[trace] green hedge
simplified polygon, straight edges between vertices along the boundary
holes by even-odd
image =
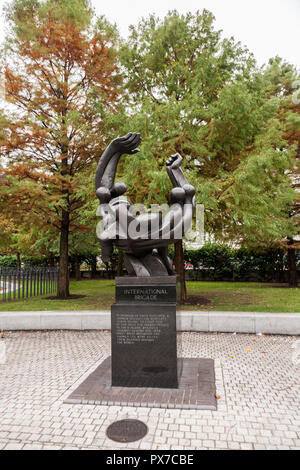
[[[54,261],[53,259],[49,259],[45,257],[22,256],[21,256],[21,260],[22,266],[38,266],[40,267],[53,266]],[[8,255],[10,256],[0,256],[0,266],[5,267],[17,267],[17,256],[13,255]]]
[[[216,244],[208,243],[198,250],[184,250],[184,257],[185,261],[190,263],[194,266],[194,270],[187,271],[187,279],[194,280],[237,281],[278,282],[287,282],[287,275],[288,269],[286,253],[281,249],[272,249],[261,251],[256,251],[243,248],[235,249],[223,244]],[[46,258],[28,257],[22,256],[22,264],[28,265],[43,266],[51,265],[59,260],[47,260]],[[0,256],[0,266],[13,267],[17,266],[17,256]],[[85,261],[92,269],[96,270],[96,255],[88,255],[80,256],[79,262]],[[110,269],[116,270],[118,261],[118,253],[114,251]],[[174,246],[169,246],[169,255],[174,259]],[[300,272],[300,253],[298,253],[298,268]],[[73,258],[70,256],[70,264],[72,265]]]
[[[17,267],[17,257],[13,255],[8,255],[10,256],[0,256],[0,266],[3,267]]]
[[[234,281],[285,282],[288,270],[286,253],[281,249],[272,249],[261,251],[256,251],[243,248],[235,249],[223,244],[216,244],[208,243],[198,250],[184,250],[184,260],[194,265],[194,271],[189,273],[188,277],[191,279],[223,280]],[[300,269],[300,263],[298,259],[298,266]]]

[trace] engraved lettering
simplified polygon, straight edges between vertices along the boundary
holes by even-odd
[[[128,345],[138,343],[155,343],[159,338],[168,328],[168,314],[157,314],[154,316],[150,314],[132,314],[118,314],[116,321],[116,336],[117,344],[126,344]]]

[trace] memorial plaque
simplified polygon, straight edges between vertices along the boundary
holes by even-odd
[[[176,277],[168,278],[157,278],[147,279],[143,285],[144,278],[122,278],[116,279],[117,301],[112,307],[112,386],[177,388],[178,384],[177,373],[176,319]],[[165,302],[160,301],[164,298]]]
[[[138,286],[116,286],[116,300],[123,302],[161,302],[174,303],[174,297],[176,300],[176,285],[153,286]]]

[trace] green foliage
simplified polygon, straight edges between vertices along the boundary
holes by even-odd
[[[234,43],[233,39],[221,39],[221,32],[214,30],[214,16],[205,10],[201,13],[182,15],[175,11],[171,12],[162,20],[154,16],[142,20],[137,27],[131,27],[131,35],[121,51],[121,60],[125,70],[125,81],[129,111],[123,121],[119,119],[117,124],[125,133],[128,129],[128,118],[132,129],[139,130],[143,134],[142,153],[125,160],[122,172],[129,184],[130,194],[134,201],[158,202],[163,203],[170,186],[163,168],[167,157],[178,151],[185,157],[183,166],[189,180],[196,188],[197,201],[205,205],[205,230],[213,234],[216,240],[242,242],[250,247],[277,245],[287,236],[292,236],[297,231],[289,216],[289,211],[294,202],[296,196],[288,174],[295,165],[295,147],[287,141],[284,134],[286,126],[297,126],[298,118],[294,114],[282,119],[280,113],[283,96],[291,100],[291,83],[296,76],[293,68],[276,57],[265,70],[257,68],[252,55],[238,43]]]
[[[279,282],[284,280],[284,270],[287,269],[287,261],[284,250],[279,248],[277,249],[255,250],[244,247],[237,249],[224,244],[220,244],[206,243],[200,250],[184,250],[184,259],[192,264],[196,270],[201,269],[204,279],[219,280],[259,281],[268,282],[275,281]],[[300,258],[299,260],[299,269],[300,267]]]
[[[237,77],[244,73],[252,59],[247,53],[246,49],[242,48],[231,39],[221,40],[221,32],[214,30],[214,16],[205,9],[202,13],[181,15],[176,11],[169,12],[163,21],[153,15],[141,21],[137,27],[131,27],[131,34],[128,42],[123,50],[122,61],[127,70],[128,90],[132,96],[139,101],[150,96],[157,103],[166,102],[170,99],[179,101],[183,100],[191,93],[197,100],[196,106],[207,104],[215,99],[219,89],[232,79],[232,71],[236,72]]]
[[[204,266],[209,269],[213,269],[213,272],[210,273],[213,279],[218,279],[220,275],[225,278],[230,277],[232,270],[232,266],[234,254],[233,250],[229,246],[225,245],[213,244],[205,244],[201,249],[197,250],[184,250],[184,256],[185,260],[191,262],[195,268],[199,265]]]
[[[6,19],[11,25],[16,37],[22,40],[27,39],[35,40],[39,34],[42,34],[42,27],[41,23],[38,19],[47,17],[57,21],[68,21],[72,24],[76,25],[81,28],[86,28],[90,25],[92,17],[92,11],[89,0],[53,0],[49,1],[33,0],[15,0],[6,4],[4,10],[6,15]]]
[[[34,266],[47,267],[57,265],[58,259],[58,258],[53,257],[49,258],[45,256],[44,257],[38,256],[22,256],[21,259],[22,264],[24,264],[24,266]]]
[[[13,255],[10,255],[6,256],[0,256],[0,266],[3,267],[16,267],[17,265],[17,257]]]
[[[64,118],[58,114],[48,122],[47,110],[52,101],[46,97],[41,110],[27,121],[29,125],[35,124],[38,129],[50,126],[53,137],[53,153],[59,153],[56,164],[60,165],[62,149],[65,143],[65,129],[74,128],[74,148],[70,145],[70,154],[76,154],[72,177],[64,174],[63,183],[70,187],[71,218],[69,252],[72,257],[76,256],[93,266],[100,249],[95,233],[97,201],[94,194],[95,163],[107,143],[118,135],[123,135],[130,131],[141,132],[143,139],[140,154],[122,157],[117,175],[128,184],[128,195],[132,202],[164,204],[171,186],[164,166],[169,155],[179,151],[184,157],[183,167],[188,179],[196,188],[197,202],[205,205],[205,230],[214,235],[214,239],[221,242],[236,242],[247,248],[238,251],[239,255],[223,245],[205,247],[201,253],[214,275],[229,277],[233,274],[245,278],[251,270],[264,279],[271,279],[275,271],[273,255],[265,250],[279,247],[286,237],[294,238],[299,231],[299,218],[291,217],[297,210],[297,195],[290,178],[299,176],[300,134],[300,106],[292,104],[293,84],[299,75],[293,66],[276,57],[264,69],[258,69],[251,53],[232,39],[222,39],[221,32],[215,29],[213,15],[206,10],[201,13],[181,15],[173,10],[162,20],[153,15],[132,27],[129,39],[124,41],[118,57],[119,38],[116,28],[101,17],[94,21],[90,2],[85,0],[13,0],[6,8],[7,20],[12,27],[7,50],[17,52],[20,43],[30,41],[30,51],[41,52],[41,24],[50,15],[55,26],[59,18],[64,26],[69,21],[83,31],[83,36],[91,34],[102,39],[107,46],[106,53],[113,64],[122,63],[124,75],[123,95],[108,100],[101,86],[88,86],[84,90],[85,79],[91,71],[89,61],[83,60],[84,76],[73,75],[72,86],[78,82],[79,97],[84,99],[88,107],[84,109],[71,100]],[[24,174],[11,180],[11,186],[0,187],[0,209],[1,253],[25,253],[50,258],[58,255],[59,249],[57,210],[66,209],[67,201],[64,194],[60,195],[61,179],[51,180],[48,172],[53,169],[51,154],[48,167],[41,162],[47,157],[47,148],[41,148],[40,164],[32,165],[33,177],[46,173],[37,190],[35,182]],[[14,208],[14,220],[1,220],[8,195]],[[3,113],[0,117],[0,143],[8,136],[4,133],[10,119]],[[64,83],[56,73],[53,79],[55,96]],[[111,78],[117,88],[122,81],[121,76],[113,70]],[[252,254],[259,245],[266,255]],[[18,163],[24,164],[25,152],[23,148]],[[198,254],[188,252],[188,259],[197,259]],[[22,125],[17,118],[13,135]],[[80,42],[77,57],[84,57]],[[270,263],[270,272],[265,272],[264,263]],[[116,253],[112,260],[112,267],[117,263]],[[24,214],[30,214],[29,221],[24,220]],[[28,202],[26,194],[31,194],[32,200]],[[31,75],[22,73],[22,80]],[[82,162],[87,157],[86,168]],[[38,67],[36,76],[40,79]]]
[[[50,258],[38,256],[30,256],[26,255],[28,256],[21,256],[21,264],[25,266],[52,266],[57,263],[57,258],[52,257]],[[0,256],[0,266],[5,267],[17,267],[17,256],[13,255],[8,255],[6,256]]]
[[[60,254],[59,296],[68,297],[67,275],[68,255],[98,255],[99,249],[95,233],[96,211],[93,176],[96,163],[106,145],[106,137],[102,131],[107,113],[111,114],[117,111],[120,76],[118,69],[117,51],[118,35],[116,28],[102,17],[96,19],[89,0],[13,0],[6,8],[8,31],[5,50],[0,57],[6,80],[6,95],[12,106],[2,108],[0,120],[0,153],[5,156],[5,172],[10,174],[9,186],[0,189],[0,210],[7,195],[4,218],[0,213],[0,232],[3,225],[6,230],[10,216],[13,236],[4,243],[0,241],[1,253],[7,253],[8,244],[12,253],[18,252],[50,258]]]
[[[175,11],[169,13],[163,21],[153,16],[141,21],[137,28],[132,27],[131,35],[121,52],[121,60],[124,67],[128,103],[131,108],[130,113],[130,125],[143,134],[142,156],[138,154],[128,160],[124,166],[124,172],[130,182],[130,189],[136,201],[142,192],[142,200],[158,202],[165,202],[165,197],[170,188],[170,184],[163,169],[167,157],[177,151],[193,157],[190,161],[185,160],[185,170],[191,178],[196,173],[193,165],[194,157],[206,164],[203,173],[211,173],[211,166],[218,167],[217,160],[223,160],[224,149],[231,145],[221,142],[221,134],[228,136],[227,121],[221,130],[219,125],[230,97],[230,91],[222,97],[221,92],[231,84],[237,96],[242,94],[238,87],[247,92],[247,85],[242,83],[249,79],[249,72],[253,66],[253,59],[247,51],[232,40],[222,40],[220,32],[215,30],[213,24],[214,16],[204,9],[203,13],[180,15]],[[234,102],[231,107],[235,114],[228,112],[228,119],[234,121],[238,112],[237,106]],[[232,147],[241,149],[242,143],[233,142],[233,135],[230,139]],[[254,106],[249,98],[250,106],[243,112],[250,114]],[[241,131],[237,128],[234,135],[240,137]],[[198,189],[200,182],[199,178],[195,182]],[[252,101],[258,100],[258,92]],[[198,190],[199,199],[203,201],[202,196]],[[221,101],[224,105],[216,106]],[[239,96],[241,102],[244,96]],[[252,138],[247,135],[247,141]],[[218,153],[221,146],[223,151]],[[257,121],[257,116],[252,120]]]

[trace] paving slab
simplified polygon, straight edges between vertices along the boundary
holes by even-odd
[[[109,396],[110,406],[98,404],[65,404],[64,402],[79,386],[110,354],[110,331],[71,331],[59,330],[55,331],[29,331],[7,332],[0,339],[1,346],[6,348],[6,362],[0,365],[0,449],[80,449],[129,450],[134,449],[171,450],[175,447],[185,450],[202,449],[295,449],[300,450],[300,338],[295,336],[184,332],[177,334],[178,348],[182,357],[197,359],[205,358],[214,360],[217,410],[196,410],[152,407],[155,396],[141,388],[139,397],[132,395],[128,402],[136,400],[132,406],[116,405],[117,400]],[[115,443],[106,437],[106,430],[110,424],[121,419],[139,419],[147,425],[149,432],[143,439],[132,444]],[[164,401],[163,391],[160,400]]]
[[[188,358],[182,358],[178,359],[178,375],[179,385],[177,389],[157,388],[151,388],[143,389],[135,387],[112,387],[111,382],[111,356],[103,361],[79,386],[64,402],[74,404],[89,404],[106,405],[129,406],[139,407],[144,406],[144,399],[146,391],[151,398],[147,403],[147,407],[154,408],[189,409],[217,410],[214,366],[214,360],[205,358],[198,359]]]

